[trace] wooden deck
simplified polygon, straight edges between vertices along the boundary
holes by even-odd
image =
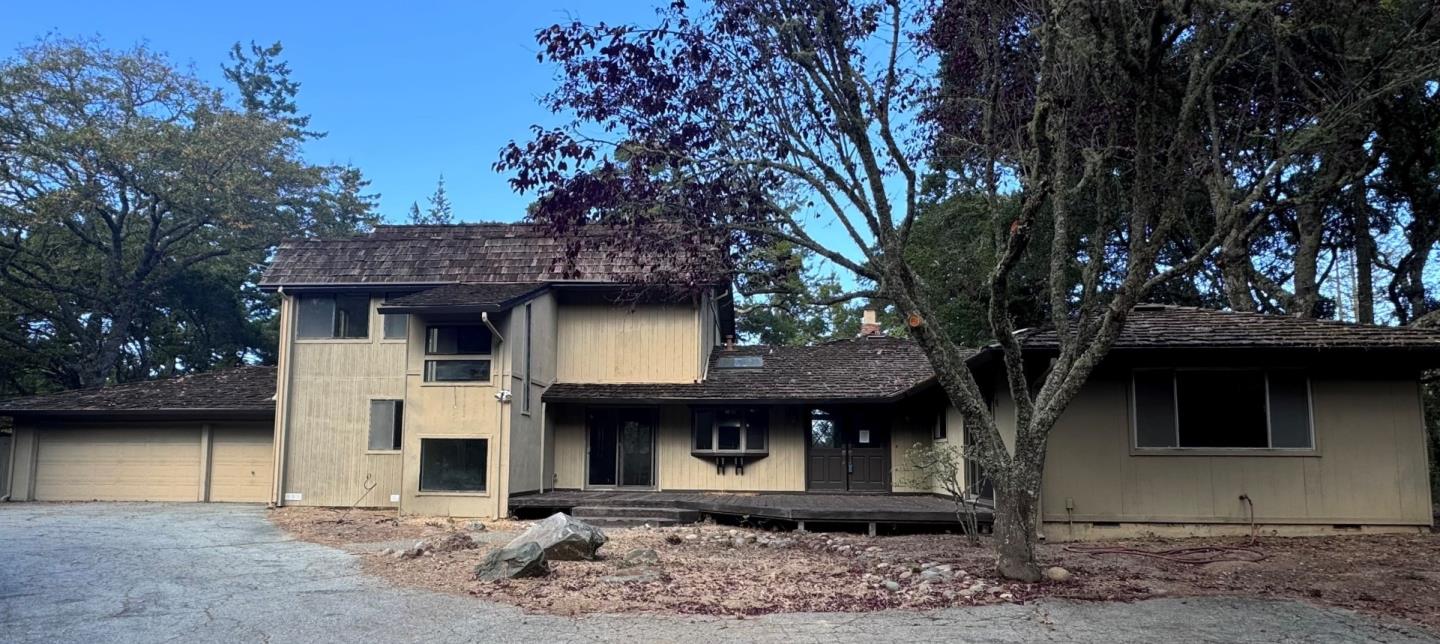
[[[558,491],[513,496],[508,500],[511,510],[571,511],[574,507],[642,507],[688,509],[706,514],[758,518],[798,522],[841,523],[957,524],[955,509],[952,500],[928,495],[908,494],[770,493],[670,492],[634,491]],[[986,525],[993,520],[990,508],[981,506],[979,522]]]

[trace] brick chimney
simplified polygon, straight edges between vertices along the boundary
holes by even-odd
[[[863,311],[859,335],[861,337],[878,336],[882,334],[881,326],[878,322],[877,315],[877,311],[873,309],[867,309]]]

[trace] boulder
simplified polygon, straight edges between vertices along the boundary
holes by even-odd
[[[501,579],[536,577],[543,576],[549,573],[549,565],[544,551],[538,543],[526,542],[515,546],[508,546],[490,552],[482,562],[475,569],[475,579],[482,581],[495,581]]]
[[[1045,578],[1053,582],[1066,582],[1072,578],[1072,574],[1064,568],[1060,567],[1049,567],[1044,572]]]
[[[621,562],[621,566],[653,566],[659,564],[659,559],[658,554],[655,550],[646,548],[635,548],[626,553]]]
[[[539,544],[548,560],[561,561],[594,560],[597,556],[597,550],[609,540],[601,530],[563,513],[556,513],[532,526],[509,543],[505,548],[513,548],[521,544],[533,542]]]

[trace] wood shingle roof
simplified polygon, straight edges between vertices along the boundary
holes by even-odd
[[[171,378],[60,392],[51,394],[0,400],[0,416],[67,415],[121,416],[131,414],[192,416],[199,414],[208,414],[220,420],[230,416],[251,418],[270,415],[274,413],[277,376],[276,368],[267,366],[244,366]]]

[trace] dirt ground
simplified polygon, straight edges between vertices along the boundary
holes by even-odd
[[[892,608],[925,608],[1028,601],[1043,597],[1104,601],[1126,601],[1162,596],[1232,595],[1295,599],[1412,621],[1440,632],[1440,535],[1365,535],[1317,537],[1263,537],[1252,544],[1248,538],[1158,539],[1079,544],[1043,544],[1038,554],[1046,566],[1061,566],[1073,575],[1067,582],[1003,583],[993,577],[993,555],[987,547],[971,547],[959,536],[939,534],[869,537],[852,534],[768,532],[716,525],[605,530],[610,539],[595,562],[552,562],[549,577],[485,583],[472,580],[474,565],[529,524],[515,521],[483,522],[479,548],[404,559],[380,553],[379,544],[418,540],[471,529],[470,521],[399,517],[392,511],[355,510],[337,524],[338,511],[287,507],[271,513],[273,522],[300,539],[351,549],[364,557],[364,569],[396,584],[477,596],[545,613],[656,612],[742,616],[795,611],[852,612]],[[656,550],[661,561],[652,569],[625,568],[623,556],[636,547]],[[1179,557],[1218,561],[1199,565],[1136,554],[1219,547]],[[1123,552],[1091,553],[1092,549],[1119,549]]]

